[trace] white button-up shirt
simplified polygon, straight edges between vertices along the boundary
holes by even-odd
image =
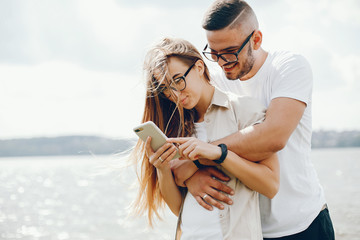
[[[250,126],[263,121],[265,114],[265,108],[255,99],[248,97],[243,97],[224,92],[215,87],[215,89],[212,101],[205,115],[205,125],[208,141],[211,142],[227,136],[246,127]],[[229,197],[233,200],[233,205],[225,205],[224,209],[218,211],[223,239],[236,239],[257,240],[262,239],[261,221],[259,207],[259,198],[258,193],[248,188],[223,167],[218,167],[232,179],[226,184],[234,190],[235,194]],[[183,212],[188,211],[184,207]],[[202,208],[199,204],[198,208]]]

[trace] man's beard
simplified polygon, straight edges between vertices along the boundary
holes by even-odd
[[[254,65],[255,59],[254,55],[253,57],[253,52],[251,47],[249,47],[247,53],[246,60],[243,64],[243,66],[239,73],[234,77],[226,75],[229,80],[235,80],[240,79],[249,73],[252,69]],[[239,63],[238,63],[236,64],[241,64]]]

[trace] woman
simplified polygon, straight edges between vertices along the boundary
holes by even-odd
[[[265,110],[259,103],[252,99],[225,93],[213,86],[210,82],[210,76],[207,68],[200,54],[193,45],[184,40],[165,38],[147,53],[144,65],[144,69],[147,86],[145,109],[142,121],[153,121],[170,138],[169,142],[155,152],[150,147],[150,137],[145,143],[139,140],[134,151],[135,159],[141,162],[141,168],[139,177],[140,185],[139,192],[135,205],[137,212],[142,213],[147,211],[150,224],[152,224],[154,214],[158,216],[158,208],[165,202],[174,214],[179,216],[178,233],[176,238],[187,239],[262,239],[258,198],[258,192],[270,198],[277,193],[279,181],[279,167],[276,155],[259,163],[254,163],[246,160],[227,150],[225,145],[216,146],[208,143],[224,137],[244,128],[260,122],[264,119]],[[177,150],[173,143],[177,143],[182,159],[200,160],[201,164],[195,162],[200,168],[202,164],[215,165],[226,173],[232,179],[227,183],[234,191],[233,204],[221,210],[217,209],[210,211],[203,209],[190,194],[176,186],[171,170],[171,161]],[[206,195],[202,198],[206,201]]]

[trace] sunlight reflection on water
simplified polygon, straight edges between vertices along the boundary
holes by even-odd
[[[0,158],[0,239],[5,239],[76,240],[148,239],[172,239],[175,231],[176,218],[166,210],[164,220],[153,229],[148,229],[145,218],[128,218],[128,206],[135,196],[135,190],[130,188],[135,178],[133,168],[123,168],[119,165],[125,159],[115,156],[97,156],[65,157],[54,157]],[[337,239],[356,239],[360,233],[358,226],[360,222],[360,190],[358,186],[360,165],[360,149],[324,149],[313,151],[312,158],[325,192],[337,235]]]
[[[134,179],[134,175],[129,168],[123,170],[117,162],[124,160],[117,157],[104,156],[90,157],[42,157],[20,158],[0,158],[0,239],[42,239],[46,240],[57,239],[89,239],[93,240],[102,239],[106,240],[117,239],[141,239],[145,237],[149,239],[168,239],[173,235],[174,229],[175,217],[169,216],[166,222],[159,224],[160,228],[149,230],[146,226],[145,219],[135,219],[127,218],[128,214],[127,208],[134,197],[134,191],[128,190]]]

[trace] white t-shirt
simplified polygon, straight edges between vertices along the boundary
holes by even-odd
[[[312,99],[312,72],[308,63],[305,58],[299,55],[286,52],[275,52],[269,54],[266,60],[255,76],[245,81],[235,80],[228,80],[223,72],[218,71],[212,75],[213,84],[226,91],[233,92],[237,94],[250,96],[259,99],[267,108],[273,98],[284,97],[291,98],[304,102],[307,106],[299,124],[290,137],[286,145],[278,154],[280,165],[280,186],[279,191],[275,197],[271,200],[264,196],[260,195],[260,206],[263,235],[266,238],[272,238],[290,235],[300,232],[306,229],[316,217],[325,203],[325,199],[323,191],[310,158],[311,148],[312,119],[311,115]]]

